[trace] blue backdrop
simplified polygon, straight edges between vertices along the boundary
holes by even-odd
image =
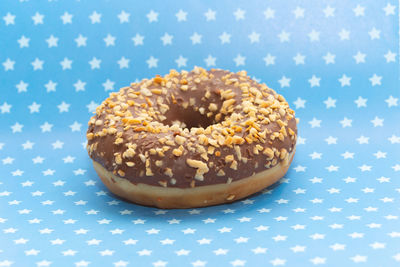
[[[5,0],[0,6],[0,266],[311,266],[315,265],[336,266],[400,266],[400,135],[398,2],[393,0],[381,1],[161,1],[19,1]],[[189,70],[196,66],[223,68],[235,71],[245,69],[255,79],[262,81],[285,96],[300,120],[297,153],[289,171],[279,186],[233,204],[192,210],[159,210],[127,203],[111,195],[96,176],[84,147],[87,122],[96,106],[111,92],[135,80],[167,73],[171,68]]]

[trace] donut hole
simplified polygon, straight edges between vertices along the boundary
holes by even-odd
[[[176,105],[171,105],[169,110],[164,114],[167,118],[167,119],[163,121],[164,124],[169,125],[178,124],[181,128],[185,128],[190,129],[194,127],[200,127],[205,128],[216,123],[215,117],[216,113],[209,117],[205,114],[201,114],[199,110],[195,110],[191,107],[184,108],[178,104]],[[225,118],[222,116],[221,121]]]

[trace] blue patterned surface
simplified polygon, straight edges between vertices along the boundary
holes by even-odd
[[[0,158],[0,266],[314,266],[400,266],[400,135],[398,33],[398,3],[394,1],[247,1],[175,1],[176,6],[166,1],[141,1],[146,3],[122,1],[8,1],[1,2],[0,14]],[[233,204],[192,210],[160,210],[129,204],[111,195],[98,179],[84,148],[86,125],[92,111],[110,92],[139,79],[165,73],[171,68],[191,70],[195,65],[230,69],[234,71],[244,69],[285,96],[300,119],[297,153],[289,172],[277,187]]]

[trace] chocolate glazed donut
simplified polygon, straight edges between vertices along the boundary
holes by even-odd
[[[165,77],[157,76],[123,88],[117,93],[112,93],[96,110],[96,114],[90,119],[87,134],[88,143],[87,148],[96,170],[105,185],[114,193],[126,199],[136,203],[164,208],[184,208],[206,206],[229,202],[248,196],[276,182],[285,174],[294,155],[297,136],[296,120],[293,111],[283,97],[264,84],[260,84],[249,78],[245,71],[235,73],[218,69],[207,70],[197,67],[192,72],[171,70]]]

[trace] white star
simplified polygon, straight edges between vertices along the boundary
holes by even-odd
[[[320,32],[318,32],[313,29],[308,35],[309,38],[311,42],[318,41],[320,40]],[[327,62],[326,64],[328,64]]]
[[[181,9],[174,15],[178,18],[177,19],[178,22],[185,21],[187,20],[187,14],[189,14]]]
[[[8,12],[3,18],[3,19],[5,22],[6,26],[10,25],[10,24],[14,25],[15,24],[15,20],[16,16]]]
[[[344,119],[340,121],[340,125],[341,124],[343,128],[348,127],[352,127],[352,120],[347,118],[348,117],[344,117]]]
[[[400,136],[398,136],[393,135],[387,139],[392,143],[390,144],[393,144],[400,143]]]
[[[269,228],[269,226],[266,226],[260,225],[256,227],[253,228],[255,229],[259,232],[260,231],[267,231]]]
[[[360,137],[356,139],[359,144],[368,144],[369,142],[369,137],[366,137],[362,135],[361,137],[360,135]]]
[[[278,235],[271,238],[276,242],[281,241],[285,241],[287,238],[287,236]]]
[[[40,234],[51,234],[54,230],[53,229],[45,228],[46,229],[41,229],[39,230]]]
[[[109,34],[107,34],[107,36],[103,39],[106,45],[106,47],[110,46],[114,46],[115,44],[116,37],[113,36]]]
[[[64,143],[59,140],[55,141],[57,142],[52,143],[53,150],[54,149],[62,149],[64,144]]]
[[[196,229],[188,228],[181,231],[185,234],[194,234],[196,231]]]
[[[32,149],[34,144],[34,143],[29,141],[28,139],[26,142],[22,144],[23,150],[25,150]]]
[[[130,238],[130,239],[125,240],[122,242],[126,245],[135,245],[138,241],[139,240],[135,240]]]
[[[140,255],[138,256],[150,256],[152,252],[151,250],[144,249],[140,251],[138,251],[136,252]]]
[[[336,106],[336,99],[332,99],[331,97],[328,97],[328,99],[324,101],[324,105],[325,104],[327,109],[331,108],[335,108]]]
[[[356,103],[357,107],[358,108],[362,107],[366,107],[367,106],[366,102],[367,104],[367,99],[363,98],[360,96],[359,96],[357,100],[353,101]]]
[[[285,42],[289,42],[290,41],[290,37],[291,33],[289,33],[284,30],[283,30],[278,34],[278,38],[279,38],[281,43]]]
[[[296,9],[292,10],[292,12],[295,16],[296,20],[298,18],[304,18],[304,15],[305,9],[298,6],[297,5]]]
[[[193,265],[191,266],[196,267],[201,267],[205,266],[207,262],[206,261],[202,261],[198,260],[190,263]]]
[[[39,262],[36,262],[36,264],[38,267],[45,266],[49,266],[53,263],[52,262],[45,260],[43,260]]]
[[[341,84],[341,87],[348,86],[350,86],[351,77],[347,77],[344,73],[341,78],[338,79]]]
[[[276,258],[270,261],[270,263],[274,266],[278,266],[285,265],[286,261],[285,259]]]
[[[395,164],[397,165],[392,166],[393,170],[396,171],[400,171],[400,164]]]
[[[92,101],[87,105],[85,106],[89,109],[88,110],[90,113],[95,111],[98,105],[98,104],[93,101]]]
[[[3,66],[5,71],[14,70],[15,61],[13,61],[8,58],[7,58],[5,62],[2,63]]]
[[[311,128],[321,127],[321,125],[320,125],[322,121],[317,119],[316,119],[314,116],[312,120],[308,122],[311,126]]]
[[[34,196],[41,196],[45,193],[40,191],[34,191],[36,192],[32,192],[31,195]]]
[[[268,7],[263,13],[266,20],[267,18],[267,20],[270,19],[274,18],[275,14],[275,10]]]
[[[345,159],[349,159],[349,158],[353,159],[354,157],[354,153],[351,153],[347,151],[344,153],[340,155]]]
[[[101,60],[100,60],[95,57],[94,56],[90,62],[89,60],[89,63],[91,67],[91,69],[100,69]]]
[[[71,69],[71,66],[73,61],[68,59],[68,58],[65,57],[63,60],[63,61],[60,62],[61,65],[63,70],[70,69]]]
[[[381,82],[382,76],[379,76],[375,74],[373,76],[369,78],[370,81],[372,86],[379,85],[381,85]]]
[[[254,200],[248,199],[244,199],[246,200],[243,200],[240,202],[246,205],[250,205],[254,203]]]
[[[356,64],[362,63],[365,63],[365,59],[366,55],[367,54],[361,53],[359,50],[356,55],[353,56],[354,60],[355,58]]]
[[[23,125],[18,123],[17,121],[12,127],[11,125],[12,132],[14,133],[18,132],[22,132]]]
[[[102,16],[101,14],[96,12],[95,10],[89,17],[89,20],[90,18],[92,24],[99,23],[101,22],[101,16]]]
[[[173,36],[168,34],[169,33],[165,33],[160,39],[162,40],[164,46],[169,45],[173,44],[172,43]]]
[[[69,111],[70,104],[66,103],[63,101],[61,101],[63,102],[56,107],[58,108],[60,113],[66,112],[70,112]]]
[[[374,26],[368,33],[370,36],[371,40],[378,39],[380,39],[380,33],[381,31],[376,29]]]
[[[32,104],[28,106],[28,107],[30,111],[30,113],[39,113],[39,108],[40,110],[41,105],[36,103],[37,102],[33,102]]]
[[[16,86],[17,90],[18,88],[18,93],[25,92],[27,92],[28,83],[25,83],[25,82],[21,80]]]
[[[209,218],[202,221],[206,224],[211,223],[215,223],[216,219]]]
[[[70,249],[69,249],[65,251],[62,251],[63,256],[73,256],[78,252]]]
[[[29,47],[29,44],[30,38],[28,38],[23,35],[22,35],[20,39],[16,41],[20,44],[19,45],[20,48]]]
[[[77,47],[86,46],[87,37],[85,37],[80,34],[79,35],[79,36],[73,40],[76,42],[77,46]]]
[[[353,13],[354,12],[356,17],[360,16],[364,16],[365,15],[364,11],[365,13],[365,7],[359,5],[359,4],[356,6],[357,7],[353,9]]]
[[[41,24],[43,24],[44,15],[40,14],[41,13],[36,12],[34,16],[31,17],[34,23],[34,25]]]
[[[259,43],[260,34],[253,31],[250,35],[248,35],[249,40],[250,38],[250,43]]]
[[[302,64],[303,66],[305,63],[305,56],[300,54],[301,53],[297,53],[295,57],[293,57],[293,61],[294,60],[296,65]]]
[[[231,265],[234,266],[245,266],[246,261],[244,260],[237,259],[235,260],[230,262]]]
[[[297,224],[290,227],[294,230],[303,230],[307,227],[304,225]]]
[[[178,66],[178,68],[185,66],[186,66],[187,62],[188,59],[184,57],[181,55],[180,54],[179,59],[178,57],[175,61]]]
[[[304,252],[306,248],[305,246],[301,246],[297,245],[294,247],[289,248],[295,253],[300,252]]]
[[[239,54],[232,60],[235,62],[236,66],[246,65],[245,64],[246,57],[244,57]]]
[[[226,255],[228,251],[228,249],[224,249],[220,248],[218,249],[213,251],[215,255]]]
[[[317,77],[314,75],[307,81],[309,82],[311,87],[315,87],[315,86],[319,87],[320,86],[320,82],[321,78]]]
[[[147,65],[148,63],[148,68],[152,68],[155,67],[155,69],[158,65],[158,59],[153,57],[152,55],[148,60],[146,60]]]
[[[280,84],[281,88],[288,87],[290,87],[290,83],[291,79],[284,76],[281,76],[283,77],[279,80],[278,81]]]
[[[375,243],[371,243],[370,246],[374,249],[383,249],[387,246],[386,245],[385,243],[373,242]]]
[[[297,100],[293,102],[296,107],[296,109],[302,108],[306,108],[305,107],[306,100],[302,99],[299,97],[296,99]]]
[[[326,258],[318,257],[316,257],[309,260],[315,265],[324,264],[326,263]]]
[[[44,61],[41,60],[37,58],[34,58],[36,59],[32,62],[31,63],[32,67],[33,65],[33,70],[43,70],[43,67]]]
[[[373,188],[366,188],[368,187],[364,188],[360,191],[363,191],[365,193],[373,193],[375,189]]]
[[[309,155],[313,160],[316,159],[321,159],[322,153],[318,153],[314,151],[311,155],[310,153]]]
[[[380,118],[376,116],[375,117],[372,121],[371,119],[371,122],[375,128],[376,127],[381,126],[382,128],[384,119]]]
[[[212,21],[216,20],[216,11],[209,9],[208,8],[207,12],[204,13],[205,18],[206,16],[206,21]]]
[[[387,4],[383,9],[385,13],[386,16],[393,15],[395,15],[395,10],[396,6],[392,5],[389,3],[387,3]]]
[[[121,24],[124,23],[128,23],[129,21],[130,13],[128,13],[123,10],[122,10],[120,14],[117,15],[118,19],[119,19]]]
[[[206,244],[210,244],[212,240],[210,239],[203,238],[199,240],[196,241],[201,245]]]
[[[81,82],[83,81],[79,80],[77,82],[72,85],[76,88],[75,89],[76,92],[81,91],[85,91],[85,88],[86,82]]]
[[[189,254],[190,252],[190,250],[181,249],[177,251],[174,252],[178,255],[176,256],[185,256]]]
[[[75,262],[75,266],[78,267],[85,267],[89,265],[90,263],[91,262],[87,261],[82,260],[78,262]]]
[[[346,182],[344,183],[352,183],[356,181],[356,178],[351,177],[347,177],[347,178],[342,179]]]
[[[12,107],[12,105],[10,105],[6,102],[4,102],[0,107],[1,112],[2,114],[6,113],[10,113],[10,111]]]
[[[311,238],[314,240],[318,240],[323,239],[325,238],[325,234],[322,234],[317,233],[310,235],[310,239]]]
[[[114,86],[115,82],[111,81],[108,79],[103,83],[102,84],[103,86],[105,91],[107,91],[114,90]]]
[[[145,231],[150,235],[151,234],[157,234],[161,231],[159,229],[155,229],[153,228]]]
[[[387,63],[391,62],[395,62],[396,60],[396,58],[397,54],[392,52],[393,51],[389,50],[388,51],[384,56],[386,60]]]
[[[2,158],[3,165],[10,164],[12,164],[14,160],[14,158],[8,157],[3,159]]]
[[[232,228],[222,227],[224,228],[216,229],[221,233],[231,232]]]
[[[272,54],[267,54],[266,57],[263,58],[263,59],[265,62],[266,66],[273,65],[275,64],[275,58],[277,57],[270,55]]]
[[[114,267],[126,267],[129,263],[130,262],[120,260],[117,262],[112,263],[114,264]]]
[[[340,250],[344,250],[346,246],[347,245],[336,243],[332,245],[331,244],[330,248],[335,251]]]
[[[220,41],[221,39],[221,44],[230,43],[230,39],[231,35],[225,32],[223,32],[219,37]]]
[[[112,256],[115,251],[107,249],[99,252],[101,256]]]
[[[398,98],[394,98],[391,94],[388,99],[385,100],[385,101],[388,105],[389,108],[393,106],[398,106]]]
[[[349,40],[350,38],[350,31],[346,30],[347,29],[342,29],[338,34],[340,38],[340,40]]]
[[[153,11],[154,10],[150,10],[150,11],[146,16],[148,19],[149,23],[156,22],[158,21],[158,13]]]
[[[132,214],[133,211],[132,210],[128,210],[126,209],[119,212],[121,213],[119,214],[124,215],[128,215]]]
[[[79,235],[80,234],[88,234],[86,233],[90,230],[84,229],[80,228],[82,229],[74,230],[75,234]]]
[[[323,57],[324,61],[325,59],[325,64],[333,64],[335,63],[335,59],[336,55],[332,54],[329,52],[324,56]]]
[[[238,20],[244,20],[245,18],[245,14],[247,12],[239,8],[233,13],[235,17],[235,18],[238,22]]]
[[[121,57],[121,59],[117,61],[118,65],[119,65],[120,69],[127,68],[129,68],[129,64],[130,60],[124,57]]]
[[[72,22],[73,15],[68,13],[69,12],[63,12],[65,13],[61,16],[60,17],[63,22],[63,24],[71,24]]]
[[[367,256],[363,256],[356,254],[358,255],[356,255],[352,257],[350,257],[351,260],[356,263],[362,262],[366,262],[367,260]]]
[[[272,210],[271,209],[263,208],[258,210],[256,210],[260,213],[268,213]]]
[[[297,166],[293,168],[296,172],[305,172],[306,168],[305,166],[297,165]]]
[[[325,15],[325,17],[333,17],[335,16],[334,11],[335,13],[335,8],[333,8],[328,5],[323,11]]]
[[[211,55],[208,55],[208,57],[204,59],[205,63],[206,63],[207,67],[214,66],[216,65],[216,58]]]
[[[26,256],[29,256],[34,255],[34,256],[38,255],[40,251],[39,250],[31,249],[32,250],[28,250],[24,251]]]
[[[169,225],[170,224],[180,224],[181,220],[178,220],[174,218],[170,220],[168,220]]]
[[[48,46],[49,48],[53,47],[57,47],[58,45],[58,40],[59,40],[58,38],[53,36],[52,34],[48,39],[46,39],[47,44],[48,42]]]
[[[132,41],[133,41],[135,46],[143,45],[144,36],[143,36],[138,33],[134,36],[136,37],[132,37]]]
[[[363,165],[358,167],[362,172],[367,171],[371,171],[372,166],[366,165],[365,164]]]
[[[314,204],[318,204],[323,203],[323,199],[315,198],[309,201],[312,202]],[[321,219],[324,217],[314,216],[317,218],[321,218]]]
[[[56,90],[57,83],[56,83],[51,80],[49,80],[49,82],[45,84],[46,89],[46,93],[47,92],[57,91]]]
[[[154,267],[165,267],[167,263],[167,262],[159,260],[157,261],[152,263]]]
[[[138,219],[131,221],[135,224],[144,224],[145,222],[146,221],[141,219]]]
[[[20,238],[13,241],[15,242],[13,243],[18,244],[26,244],[29,240],[28,239]]]
[[[196,214],[200,214],[201,212],[201,210],[197,209],[191,209],[193,210],[189,210],[188,213],[192,215]]]

